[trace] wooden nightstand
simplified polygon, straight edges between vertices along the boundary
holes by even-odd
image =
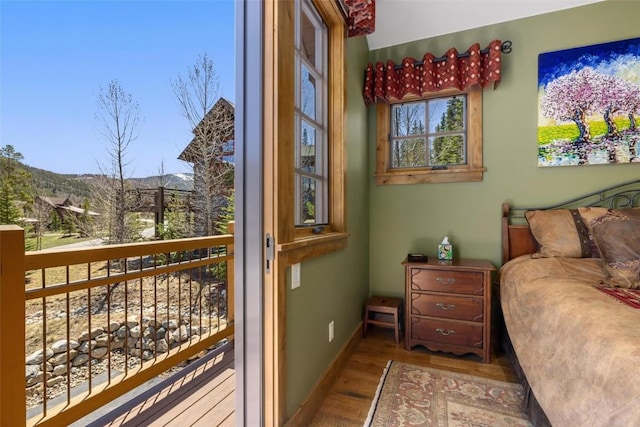
[[[496,269],[490,262],[483,260],[462,259],[445,262],[430,257],[427,262],[403,262],[405,269],[405,348],[409,350],[416,345],[422,345],[431,350],[449,352],[458,355],[470,353],[478,355],[486,363],[490,363],[491,333],[491,273]]]

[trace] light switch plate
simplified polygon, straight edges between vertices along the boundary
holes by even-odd
[[[291,288],[294,289],[300,287],[300,263],[296,263],[291,266]]]

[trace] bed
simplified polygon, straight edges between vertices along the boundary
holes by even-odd
[[[635,180],[576,198],[553,206],[520,208],[502,204],[502,240],[503,264],[499,272],[499,295],[506,332],[505,343],[527,394],[526,404],[533,426],[640,426],[640,288],[640,233],[640,180]]]

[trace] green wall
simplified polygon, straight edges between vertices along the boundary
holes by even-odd
[[[364,36],[347,41],[347,206],[348,230],[351,234],[348,249],[302,263],[301,287],[293,291],[287,282],[287,414],[291,416],[342,348],[361,320],[363,300],[370,294],[394,295],[404,297],[402,261],[408,252],[420,251],[434,256],[437,244],[445,234],[451,238],[456,256],[489,259],[498,267],[500,258],[500,221],[501,205],[505,200],[522,206],[549,203],[640,176],[640,164],[550,168],[537,168],[537,57],[539,53],[639,36],[640,1],[607,1],[602,3],[456,33],[369,52]],[[421,57],[427,50],[439,56],[452,46],[461,51],[478,41],[483,47],[495,38],[513,41],[513,53],[503,56],[503,78],[497,90],[487,89],[484,94],[484,164],[487,169],[482,182],[377,186],[373,177],[375,166],[375,107],[366,108],[361,97],[363,71],[368,61],[392,59],[398,62],[406,56]],[[328,323],[335,320],[335,341],[328,343]]]
[[[404,296],[402,260],[408,252],[418,251],[435,256],[437,244],[446,234],[454,245],[454,256],[489,259],[498,267],[501,255],[500,224],[501,204],[506,201],[523,206],[555,202],[640,176],[640,164],[542,168],[537,167],[537,61],[539,53],[640,36],[640,1],[609,1],[539,16],[484,27],[377,50],[370,52],[370,62],[391,59],[398,63],[406,56],[421,58],[426,51],[439,56],[452,46],[462,52],[477,41],[483,48],[493,39],[513,41],[513,52],[503,56],[502,81],[496,90],[485,89],[483,100],[483,159],[486,170],[483,182],[376,186],[373,176],[375,168],[375,107],[370,107],[368,112],[370,225],[370,293]]]
[[[361,97],[363,71],[368,60],[368,51],[365,37],[357,37],[347,41],[348,68],[347,73],[347,110],[346,155],[347,169],[346,174],[347,230],[350,234],[347,249],[301,263],[301,287],[291,290],[289,277],[287,285],[287,341],[286,345],[287,371],[287,415],[292,414],[343,347],[361,320],[363,303],[369,293],[368,272],[369,224],[367,112]],[[332,319],[335,323],[335,339],[328,343],[328,325]]]

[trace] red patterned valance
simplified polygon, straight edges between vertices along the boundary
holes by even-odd
[[[421,64],[413,58],[405,58],[399,67],[389,59],[386,65],[382,62],[377,62],[375,68],[370,63],[366,70],[363,94],[366,105],[376,102],[391,102],[403,100],[407,96],[422,96],[445,89],[454,89],[465,90],[476,85],[484,88],[492,84],[497,87],[501,77],[501,40],[493,40],[486,49],[481,50],[478,43],[474,44],[464,54],[459,54],[455,48],[450,48],[442,58],[436,58],[432,53],[425,53]]]
[[[348,12],[347,16],[348,34],[349,37],[371,34],[375,29],[375,0],[343,0]]]

